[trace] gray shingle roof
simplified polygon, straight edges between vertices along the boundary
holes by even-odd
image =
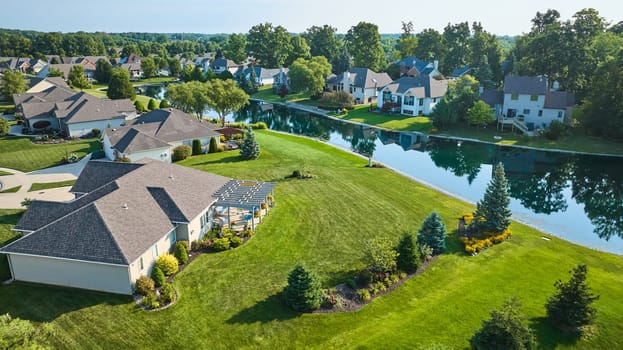
[[[502,91],[498,90],[486,90],[480,95],[480,99],[485,102],[491,106],[500,105],[503,103],[504,95]]]
[[[575,104],[575,98],[574,94],[562,91],[552,91],[547,93],[545,99],[544,104],[544,108],[549,109],[565,109]]]
[[[155,110],[143,115],[135,120],[134,124],[117,128],[109,128],[104,131],[109,138],[113,148],[124,153],[130,153],[142,151],[150,149],[168,147],[170,142],[174,142],[211,137],[220,137],[220,133],[216,131],[217,127],[207,122],[199,120],[181,111],[172,108],[170,109],[161,109]]]
[[[16,227],[23,229],[30,227],[35,231],[2,248],[0,252],[30,254],[107,263],[126,264],[134,261],[160,239],[174,228],[173,222],[186,222],[195,218],[216,199],[215,193],[230,180],[229,178],[159,161],[145,160],[146,162],[94,191],[72,202],[67,203],[33,202]],[[107,166],[118,167],[116,163],[90,161],[76,182],[85,188],[96,185],[80,178],[84,176],[91,176]],[[108,171],[112,179],[121,172],[117,169]]]
[[[367,68],[363,68],[355,67],[348,70],[350,77],[351,81],[353,81],[353,85],[358,88],[373,88],[375,87],[380,88],[385,86],[391,83],[392,81],[388,74],[384,72],[378,73],[371,70]],[[334,84],[342,82],[345,73],[341,73],[336,76],[331,76],[327,79],[327,83]],[[373,81],[376,80],[376,83]]]
[[[404,76],[387,85],[386,89],[395,93],[403,94],[409,92],[418,98],[425,98],[423,97],[434,98],[444,96],[448,88],[448,80],[438,80],[428,75],[420,75],[416,77]]]
[[[534,95],[545,95],[548,89],[548,81],[547,77],[541,76],[507,76],[504,81],[504,88],[503,90],[505,94],[509,93],[513,94]]]
[[[89,193],[94,191],[104,185],[110,183],[115,180],[142,166],[144,164],[134,163],[110,162],[94,160],[88,163],[88,166],[84,168],[79,177],[71,188],[70,192],[75,193]]]

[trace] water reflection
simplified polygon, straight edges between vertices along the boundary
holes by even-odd
[[[318,138],[339,146],[344,147],[389,165],[450,192],[475,202],[479,200],[491,175],[491,165],[500,162],[504,164],[509,184],[509,192],[512,198],[511,208],[514,213],[538,227],[582,244],[622,254],[623,248],[623,159],[614,157],[580,156],[554,152],[546,152],[442,139],[418,133],[404,132],[391,132],[380,129],[351,124],[277,106],[253,104],[233,116],[236,121],[265,122],[271,129]],[[454,176],[440,175],[440,169]],[[609,240],[616,238],[607,245],[600,239]]]

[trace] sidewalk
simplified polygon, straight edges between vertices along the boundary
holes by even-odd
[[[29,173],[25,173],[17,170],[5,168],[0,168],[0,170],[14,174],[12,175],[0,176],[1,190],[22,186],[16,193],[0,193],[0,208],[5,209],[23,209],[21,202],[26,198],[51,201],[67,201],[72,200],[76,197],[68,191],[72,186],[47,189],[34,192],[28,192],[33,183],[47,183],[64,181],[76,179],[86,164],[90,159],[91,155],[89,154],[77,163],[64,165],[35,171]]]

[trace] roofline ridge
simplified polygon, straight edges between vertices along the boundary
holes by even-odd
[[[175,206],[176,208],[181,214],[186,221],[186,222],[190,222],[190,221],[184,213],[177,203],[169,193],[165,187],[151,186],[146,186],[147,191],[148,191],[154,200],[162,210],[166,213],[160,204],[156,199],[157,198],[153,198],[153,194],[150,191],[150,189],[159,189],[163,190],[165,194],[169,197],[171,201]]]
[[[115,237],[112,233],[110,229],[105,220],[100,213],[99,208],[95,202],[90,203],[97,209],[95,210],[96,214],[104,225],[106,232],[110,237],[111,238],[114,245],[120,254],[123,258],[124,262],[128,265],[130,264],[126,255],[120,247]]]

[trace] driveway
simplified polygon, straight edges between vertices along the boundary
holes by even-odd
[[[0,208],[5,209],[23,209],[21,202],[26,198],[51,201],[69,201],[76,197],[68,191],[71,186],[48,189],[34,192],[28,192],[33,183],[47,183],[73,180],[77,178],[86,164],[90,159],[91,155],[89,154],[77,163],[48,168],[27,173],[12,169],[4,168],[0,168],[0,170],[11,173],[11,175],[0,176],[0,180],[1,190],[22,186],[16,193],[0,193]]]

